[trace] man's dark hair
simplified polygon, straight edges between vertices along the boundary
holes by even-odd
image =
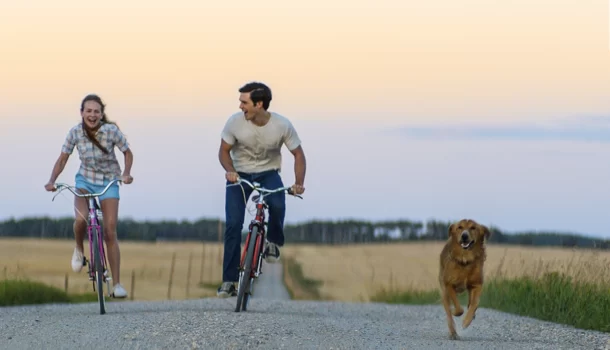
[[[269,108],[270,102],[272,99],[272,93],[269,87],[262,83],[258,82],[250,82],[241,87],[239,90],[240,93],[250,93],[250,97],[254,105],[255,104],[262,101],[264,110],[266,110]]]

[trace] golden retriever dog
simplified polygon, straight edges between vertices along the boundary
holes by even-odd
[[[453,316],[461,316],[465,310],[460,306],[457,296],[467,290],[469,295],[467,311],[462,324],[464,329],[468,327],[475,317],[475,313],[478,307],[484,279],[483,268],[486,258],[485,243],[491,234],[488,228],[470,219],[463,219],[458,222],[451,224],[448,230],[448,239],[440,255],[440,263],[439,280],[443,305],[446,313],[449,331],[450,339],[458,339],[450,307],[451,301],[454,306]]]

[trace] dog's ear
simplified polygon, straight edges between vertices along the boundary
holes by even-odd
[[[487,226],[483,225],[479,225],[481,228],[484,235],[485,240],[489,240],[490,236],[491,236],[491,232]]]
[[[448,228],[448,238],[452,236],[452,233],[456,226],[456,223],[451,224]]]

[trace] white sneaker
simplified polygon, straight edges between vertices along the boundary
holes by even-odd
[[[113,292],[113,297],[116,298],[126,298],[127,296],[127,292],[120,284],[116,284],[114,287]]]
[[[84,261],[84,257],[82,252],[77,249],[79,248],[75,248],[74,251],[71,262],[71,265],[74,272],[80,272],[85,264]]]

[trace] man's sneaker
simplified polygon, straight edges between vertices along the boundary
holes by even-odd
[[[77,249],[79,248],[75,248],[71,262],[71,265],[74,272],[80,272],[83,266],[85,266],[85,259],[82,252]]]
[[[264,258],[267,263],[277,263],[280,259],[280,254],[279,247],[274,243],[269,242],[267,241],[265,245],[264,253],[263,254]]]
[[[127,291],[120,285],[122,284],[117,284],[114,286],[113,293],[113,297],[116,298],[126,298],[127,296]]]
[[[236,296],[237,292],[235,286],[233,282],[223,282],[221,286],[218,288],[217,292],[217,296],[221,298],[226,298],[230,296]]]

